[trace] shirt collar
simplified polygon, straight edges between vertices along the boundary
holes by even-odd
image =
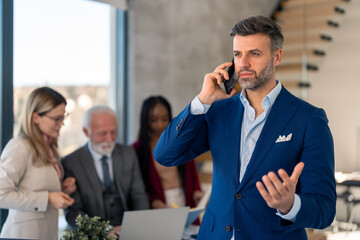
[[[272,91],[268,93],[262,101],[262,106],[264,110],[268,110],[274,103],[282,88],[280,81],[276,80],[276,84],[275,88],[271,90]],[[241,90],[240,99],[243,105],[245,106],[248,101],[245,89]]]

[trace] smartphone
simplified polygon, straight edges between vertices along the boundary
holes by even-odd
[[[236,81],[236,77],[234,63],[234,59],[232,59],[232,64],[228,69],[227,71],[229,75],[229,80],[224,79],[223,84],[224,82],[224,87],[227,94],[230,94],[234,86]]]

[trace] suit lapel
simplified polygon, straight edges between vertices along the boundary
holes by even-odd
[[[270,150],[274,145],[276,140],[279,135],[287,125],[296,111],[298,106],[290,103],[296,99],[283,87],[275,102],[273,105],[268,117],[257,142],[250,161],[243,178],[241,182],[239,190],[249,181],[261,164],[264,161]]]
[[[241,130],[241,126],[244,109],[240,100],[239,95],[235,95],[237,96],[231,100],[234,100],[228,103],[224,116],[224,123],[226,131],[226,139],[229,141],[226,143],[227,147],[227,159],[231,159],[231,161],[229,165],[230,169],[233,174],[234,181],[237,187],[239,182],[240,166],[240,146]],[[236,159],[236,161],[232,160],[232,159]],[[234,114],[229,114],[232,112]]]
[[[81,163],[82,167],[85,172],[89,182],[93,190],[98,201],[101,203],[100,206],[103,206],[102,185],[101,181],[98,176],[95,166],[93,158],[88,148],[88,147],[87,143],[83,148],[82,155],[80,159],[79,159]]]
[[[114,183],[117,185],[115,185],[121,198],[124,211],[128,210],[127,207],[125,195],[124,195],[121,183],[121,176],[122,176],[121,172],[123,168],[122,163],[122,158],[123,160],[124,156],[122,156],[123,152],[119,146],[119,145],[116,144],[115,148],[112,154],[113,167],[113,171]]]

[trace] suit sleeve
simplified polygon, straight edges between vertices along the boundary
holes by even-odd
[[[154,151],[154,157],[156,161],[165,166],[173,166],[183,164],[203,153],[209,150],[208,136],[207,130],[206,115],[192,115],[190,112],[190,105],[188,105],[177,117],[172,120],[167,128],[162,134]]]
[[[83,206],[81,197],[79,192],[78,191],[79,187],[77,185],[77,188],[75,192],[70,195],[74,200],[74,204],[66,209],[64,209],[65,216],[66,220],[70,226],[75,227],[76,225],[76,218],[80,215],[84,216],[86,214],[83,210]],[[65,177],[63,178],[70,177],[74,177],[76,178],[74,173],[72,171],[67,165],[69,159],[65,158],[62,160],[62,164],[65,172]]]
[[[290,229],[302,227],[309,228],[322,229],[328,227],[332,222],[335,216],[336,200],[336,187],[334,175],[334,149],[332,136],[327,123],[328,121],[325,112],[321,109],[317,109],[312,115],[308,123],[305,134],[303,150],[300,157],[300,161],[304,162],[305,166],[299,180],[298,187],[298,193],[301,200],[301,207],[294,223],[290,225]]]
[[[30,148],[24,141],[19,139],[12,139],[5,147],[1,156],[0,167],[0,208],[8,208],[27,211],[44,212],[47,210],[48,202],[48,191],[36,191],[29,189],[19,187],[29,165],[32,164]]]

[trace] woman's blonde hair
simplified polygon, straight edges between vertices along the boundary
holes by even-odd
[[[54,90],[48,87],[42,87],[34,90],[29,96],[26,103],[22,113],[20,124],[20,130],[19,135],[27,140],[30,144],[33,154],[33,161],[34,165],[38,166],[42,166],[54,163],[46,143],[44,137],[37,124],[34,123],[33,118],[33,113],[37,113],[38,115],[42,116],[56,107],[61,104],[66,104],[66,100],[61,94]],[[49,145],[55,159],[59,159],[59,155],[57,149],[57,139],[55,138]]]

